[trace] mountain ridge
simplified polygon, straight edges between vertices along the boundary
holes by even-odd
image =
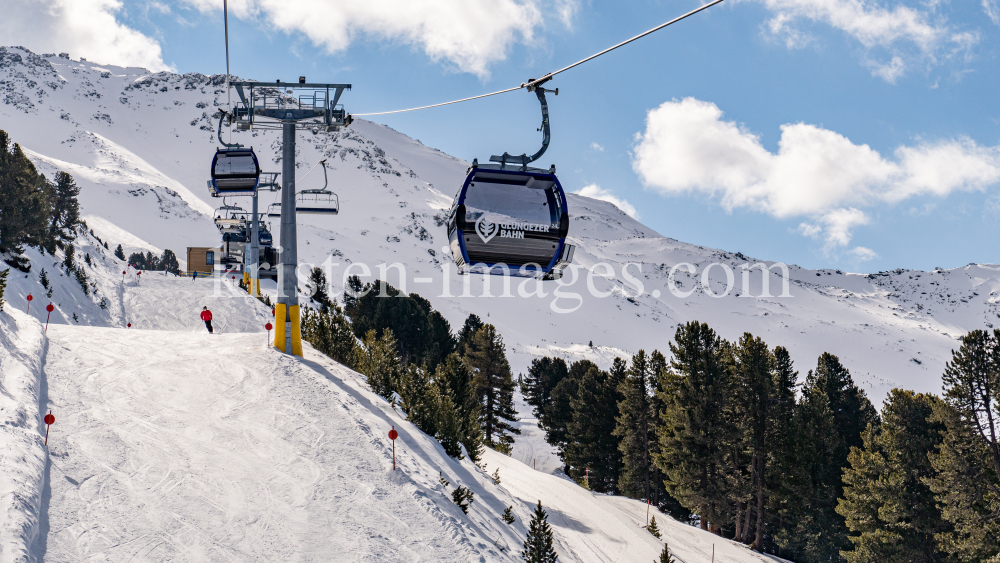
[[[957,338],[971,329],[993,327],[1000,295],[1000,266],[983,264],[929,272],[901,269],[871,274],[852,274],[832,269],[811,270],[788,264],[789,297],[763,297],[760,269],[755,269],[746,288],[741,267],[765,263],[772,295],[780,295],[782,281],[776,263],[682,242],[659,234],[608,203],[568,193],[578,271],[563,281],[527,290],[533,298],[503,297],[501,280],[457,275],[450,263],[442,221],[469,163],[427,146],[385,126],[360,119],[342,132],[299,131],[296,152],[301,188],[318,187],[319,176],[301,177],[320,157],[329,159],[331,188],[340,194],[342,214],[329,221],[299,216],[299,259],[328,268],[334,294],[343,290],[343,275],[368,272],[371,280],[383,265],[391,283],[426,297],[457,327],[471,312],[496,325],[506,340],[514,371],[525,371],[532,358],[543,354],[592,359],[605,367],[614,356],[667,347],[676,326],[693,319],[707,322],[730,340],[747,331],[789,349],[802,376],[823,350],[839,355],[877,405],[892,386],[937,392],[942,371]],[[215,145],[216,110],[225,106],[224,76],[146,71],[78,61],[60,55],[40,56],[20,47],[0,48],[0,124],[47,175],[64,168],[78,179],[83,214],[97,234],[111,243],[126,242],[128,250],[171,248],[183,259],[184,246],[207,246],[219,243],[209,210],[215,205],[203,187]],[[273,131],[233,132],[233,139],[255,148],[265,170],[280,170],[280,136]],[[717,299],[727,285],[727,266],[733,275],[732,290]],[[275,195],[262,193],[262,211]],[[524,281],[512,281],[513,295]],[[125,232],[135,238],[119,242]]]

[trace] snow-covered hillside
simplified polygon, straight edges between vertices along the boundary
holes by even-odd
[[[345,273],[379,275],[379,265],[402,264],[387,271],[390,282],[427,298],[456,326],[471,312],[497,326],[504,337],[515,371],[524,371],[534,356],[559,355],[571,360],[589,358],[602,365],[643,348],[665,350],[678,324],[695,319],[707,322],[730,340],[749,330],[771,344],[787,346],[803,376],[823,350],[837,354],[877,405],[892,386],[938,392],[941,372],[957,337],[969,330],[993,326],[1000,297],[1000,266],[976,265],[935,272],[900,270],[869,275],[789,267],[789,297],[763,297],[761,271],[754,269],[745,288],[741,266],[758,263],[758,259],[681,242],[685,233],[658,234],[607,203],[570,194],[571,230],[579,268],[560,283],[513,283],[508,294],[495,277],[488,298],[480,276],[458,276],[448,257],[443,217],[469,165],[384,126],[360,120],[339,134],[305,130],[298,134],[297,166],[302,175],[321,158],[329,158],[331,187],[340,194],[342,213],[334,218],[299,217],[299,260],[328,267],[335,292],[342,288]],[[223,77],[149,72],[32,53],[12,47],[0,50],[0,126],[22,145],[44,173],[67,170],[82,184],[81,202],[88,224],[103,239],[132,248],[172,249],[183,259],[185,247],[216,245],[219,237],[210,219],[215,205],[204,187],[216,143],[214,111],[227,102]],[[233,139],[255,148],[266,170],[280,170],[280,136],[274,131],[233,132]],[[545,445],[521,442],[514,454],[525,462]],[[769,273],[770,295],[783,294],[778,268]],[[300,183],[300,188],[319,187],[323,178],[315,173]],[[732,290],[720,298],[727,283],[725,269],[712,263],[726,264],[733,273]],[[270,203],[278,194],[263,194],[262,204]],[[351,109],[350,92],[341,100]],[[689,263],[694,273],[676,267]]]
[[[41,372],[47,344],[40,324],[27,316],[7,306],[0,316],[0,562],[26,561],[30,546],[38,532],[38,523],[46,456],[42,435],[39,431],[44,403]]]
[[[448,457],[438,442],[415,428],[391,405],[368,389],[363,377],[305,346],[305,358],[286,357],[267,345],[267,334],[255,328],[270,312],[257,301],[214,291],[214,281],[155,276],[123,287],[124,299],[143,327],[111,328],[72,324],[51,326],[44,340],[41,325],[20,313],[0,314],[0,360],[5,386],[21,404],[4,412],[18,412],[23,420],[7,421],[0,470],[7,518],[0,532],[0,561],[228,561],[515,562],[534,504],[540,500],[548,511],[561,562],[652,561],[663,545],[643,529],[647,506],[635,501],[591,493],[568,479],[536,471],[508,457],[487,451],[481,467]],[[681,561],[741,563],[772,559],[696,528],[673,521],[653,510],[662,531]],[[57,417],[47,449],[42,449],[38,402]],[[221,331],[209,336],[195,314],[205,304],[215,311]],[[476,495],[467,515],[452,502],[450,492],[462,484]],[[164,301],[189,316],[160,316]],[[395,472],[388,429],[398,430]],[[508,506],[518,520],[511,526],[499,517]],[[490,477],[499,470],[500,485]]]

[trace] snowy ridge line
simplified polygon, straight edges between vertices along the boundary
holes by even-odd
[[[441,297],[450,256],[440,250],[446,243],[445,212],[465,175],[469,162],[443,153],[390,128],[360,119],[339,133],[301,131],[297,143],[299,175],[321,159],[328,158],[330,188],[339,194],[343,212],[334,219],[299,216],[299,258],[314,265],[338,262],[330,295],[344,291],[340,275],[348,265],[366,265],[403,263],[411,282],[406,289],[424,296],[456,328],[471,312],[495,325],[506,341],[513,373],[523,372],[539,354],[592,358],[603,368],[616,355],[629,356],[640,349],[665,351],[677,326],[692,320],[705,322],[730,341],[749,331],[770,344],[787,347],[802,378],[823,351],[837,354],[875,405],[894,387],[937,393],[942,372],[957,338],[971,330],[1000,326],[1000,266],[979,264],[931,272],[896,270],[865,275],[830,269],[811,270],[788,265],[792,298],[765,298],[757,271],[746,294],[738,287],[720,299],[706,293],[701,277],[708,264],[720,262],[732,265],[775,262],[682,242],[685,233],[657,233],[609,203],[567,193],[571,217],[570,242],[577,245],[575,261],[586,268],[606,261],[615,275],[593,279],[598,290],[611,293],[606,299],[588,299],[578,311],[567,316],[552,312],[549,300],[531,299]],[[114,247],[124,232],[155,248],[171,248],[183,259],[185,247],[219,245],[219,234],[209,217],[196,212],[173,186],[180,185],[213,209],[223,202],[209,198],[204,185],[216,146],[215,115],[225,104],[224,76],[162,73],[38,55],[13,46],[0,55],[0,120],[14,141],[46,158],[35,161],[48,172],[56,160],[89,170],[92,178],[80,177],[82,215],[100,217],[116,229],[93,226]],[[266,172],[280,169],[280,136],[272,131],[234,132],[234,140],[254,148]],[[538,432],[527,432],[515,445],[515,456],[552,454]],[[678,269],[673,279],[682,292],[695,290],[687,299],[674,296],[667,287],[671,270],[684,262],[696,266],[694,274]],[[716,267],[707,276],[712,293],[721,294],[727,284],[723,270]],[[94,316],[90,324],[124,325],[125,317]],[[629,273],[646,288],[642,292],[621,274],[623,265],[630,263]],[[450,294],[462,294],[461,282],[452,270]],[[301,188],[320,187],[321,178],[307,177]],[[481,294],[482,280],[472,279],[472,294]],[[227,199],[248,209],[247,199]],[[559,467],[554,457],[544,467]]]
[[[30,551],[39,533],[40,513],[48,455],[43,439],[41,406],[46,402],[43,394],[43,366],[48,342],[39,323],[25,314],[12,308],[8,302],[0,314],[0,514],[5,515],[0,521],[0,563],[25,563],[30,560]]]

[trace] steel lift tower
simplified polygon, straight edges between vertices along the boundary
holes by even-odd
[[[304,77],[300,77],[297,83],[243,81],[229,83],[236,89],[239,99],[234,106],[232,116],[238,130],[265,129],[282,129],[282,149],[280,243],[278,266],[278,297],[275,309],[275,335],[274,346],[287,354],[302,355],[300,320],[296,273],[297,257],[295,167],[296,129],[335,131],[350,124],[351,119],[339,102],[344,91],[352,89],[350,84],[329,84],[307,83]],[[259,286],[257,256],[251,251],[251,294],[255,294]]]

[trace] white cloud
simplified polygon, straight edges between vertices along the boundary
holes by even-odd
[[[904,74],[905,70],[905,65],[901,57],[895,55],[890,62],[885,64],[870,60],[866,62],[871,71],[873,76],[877,76],[890,83],[895,84],[898,78]]]
[[[857,259],[861,261],[868,261],[878,257],[878,254],[873,250],[862,246],[858,246],[848,251],[848,254],[853,255]]]
[[[982,0],[982,5],[985,12],[995,25],[1000,25],[1000,7],[999,9],[997,0]]]
[[[605,150],[603,146],[595,142],[590,143],[590,148],[597,151],[602,152]]]
[[[812,221],[799,226],[800,233],[817,238],[821,230],[829,248],[846,246],[850,242],[852,229],[869,221],[862,208],[882,203],[897,203],[912,197],[927,195],[943,197],[956,190],[980,190],[1000,182],[1000,147],[982,147],[966,138],[898,147],[891,158],[886,158],[867,145],[858,145],[836,132],[802,123],[784,125],[776,154],[762,146],[758,136],[733,122],[723,120],[723,112],[713,103],[687,98],[664,103],[648,113],[645,132],[637,134],[632,167],[647,187],[666,195],[695,192],[716,196],[727,210],[742,207],[761,211],[779,218],[808,217]]]
[[[867,54],[864,63],[871,68],[874,75],[894,83],[908,68],[922,64],[933,64],[939,60],[969,49],[980,40],[978,33],[954,32],[943,17],[935,14],[938,2],[925,3],[926,10],[919,10],[899,3],[890,9],[881,6],[873,0],[757,0],[773,13],[773,17],[763,26],[771,35],[783,38],[788,48],[800,48],[813,41],[813,37],[799,25],[802,21],[818,22],[840,30],[860,43],[867,50],[882,48],[890,51],[888,63],[873,63]],[[992,16],[991,8],[995,8],[997,0],[983,0],[984,9]]]
[[[118,22],[115,15],[123,8],[119,0],[16,0],[4,4],[4,14],[0,21],[0,40],[5,45],[21,45],[35,52],[68,52],[73,58],[82,57],[99,63],[143,67],[155,71],[172,69],[162,60],[161,47],[156,40]]]
[[[578,0],[555,0],[555,8],[560,20],[566,28],[572,27],[573,18],[578,11],[580,6]]]
[[[609,190],[603,189],[596,184],[590,184],[572,193],[587,197],[611,203],[630,216],[637,219],[638,215],[636,208],[626,200],[616,196]]]
[[[344,50],[361,34],[417,46],[433,59],[447,61],[460,71],[486,76],[491,63],[504,59],[509,48],[518,41],[529,43],[534,42],[534,30],[544,22],[538,0],[391,0],[365,1],[347,0],[237,0],[230,4],[230,15],[244,18],[260,16],[264,22],[282,31],[303,33],[314,44],[332,53]],[[554,5],[560,17],[569,23],[576,9],[576,0],[560,0]],[[222,10],[222,0],[182,0],[203,12]]]
[[[865,213],[852,207],[832,210],[824,214],[820,219],[824,226],[823,230],[826,241],[825,250],[829,251],[836,247],[845,246],[851,241],[853,229],[857,226],[868,224],[869,219]]]

